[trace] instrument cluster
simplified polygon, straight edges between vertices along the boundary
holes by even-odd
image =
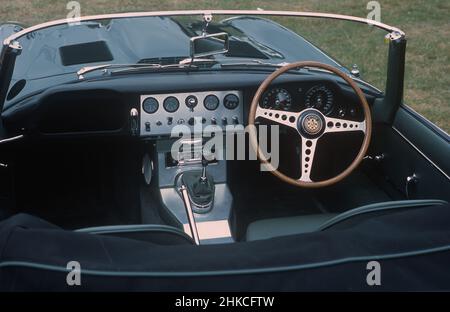
[[[326,82],[307,82],[309,83],[296,84],[294,83],[275,86],[267,90],[260,101],[260,106],[264,108],[270,108],[279,110],[292,111],[298,112],[307,108],[314,108],[320,111],[327,116],[342,118],[357,119],[360,117],[360,111],[357,104],[356,105],[352,102],[345,99],[343,97],[336,87]]]

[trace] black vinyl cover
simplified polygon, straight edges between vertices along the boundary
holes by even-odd
[[[17,215],[0,223],[0,291],[42,290],[57,291],[99,290],[106,291],[288,291],[311,290],[400,290],[404,291],[421,290],[450,290],[450,206],[446,204],[398,211],[385,215],[376,216],[330,230],[258,241],[221,245],[197,246],[164,246],[126,239],[65,231],[42,220],[26,215]],[[81,286],[68,286],[66,282],[67,271],[66,266],[69,261],[78,261],[81,266]],[[369,286],[366,281],[368,261],[377,260],[381,266],[381,286]]]

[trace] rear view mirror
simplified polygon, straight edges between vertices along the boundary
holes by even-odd
[[[227,33],[217,33],[215,34],[205,35],[201,36],[193,37],[191,39],[190,53],[192,58],[196,58],[208,56],[218,54],[223,54],[228,52],[229,46],[229,39]]]

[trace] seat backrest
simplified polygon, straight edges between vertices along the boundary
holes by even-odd
[[[88,233],[98,235],[102,235],[119,237],[148,242],[160,245],[183,245],[188,244],[190,245],[195,244],[191,237],[184,232],[172,226],[153,224],[141,224],[137,225],[123,225],[107,226],[84,228],[75,231],[77,232]]]
[[[318,231],[322,231],[330,229],[334,229],[341,226],[345,226],[344,224],[352,223],[361,221],[361,219],[365,219],[375,215],[382,215],[406,209],[412,209],[430,206],[444,205],[448,204],[447,201],[431,199],[425,200],[412,200],[390,201],[371,204],[352,209],[337,215],[322,224],[318,229]]]

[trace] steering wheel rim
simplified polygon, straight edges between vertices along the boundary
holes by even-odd
[[[256,152],[258,159],[265,165],[267,170],[283,181],[292,185],[305,188],[317,188],[329,186],[339,182],[352,173],[358,166],[365,156],[370,144],[372,129],[372,121],[370,108],[363,93],[356,83],[344,73],[337,69],[329,65],[317,62],[309,61],[303,61],[286,65],[280,68],[268,76],[259,87],[254,96],[251,104],[248,123],[249,123],[249,137],[251,145]],[[263,109],[259,105],[262,96],[266,91],[270,85],[277,77],[290,70],[303,68],[305,67],[311,67],[323,69],[330,71],[341,77],[350,85],[357,95],[364,112],[364,120],[361,122],[356,122],[344,119],[327,117],[318,110],[307,108],[298,113],[289,112],[271,109]],[[296,129],[300,136],[302,142],[301,163],[301,177],[297,179],[292,178],[282,173],[272,166],[269,160],[265,158],[264,154],[261,150],[258,142],[255,124],[255,119],[259,117],[264,118],[275,122],[282,125],[286,125]],[[351,131],[363,131],[364,135],[364,139],[357,155],[350,165],[343,171],[339,174],[326,180],[318,181],[311,181],[310,176],[313,165],[316,145],[317,141],[323,134],[331,132],[349,132]],[[311,130],[316,130],[321,123],[321,130],[313,135],[314,139],[311,139]],[[306,150],[313,151],[312,153],[305,155]],[[309,159],[306,163],[305,159]]]

